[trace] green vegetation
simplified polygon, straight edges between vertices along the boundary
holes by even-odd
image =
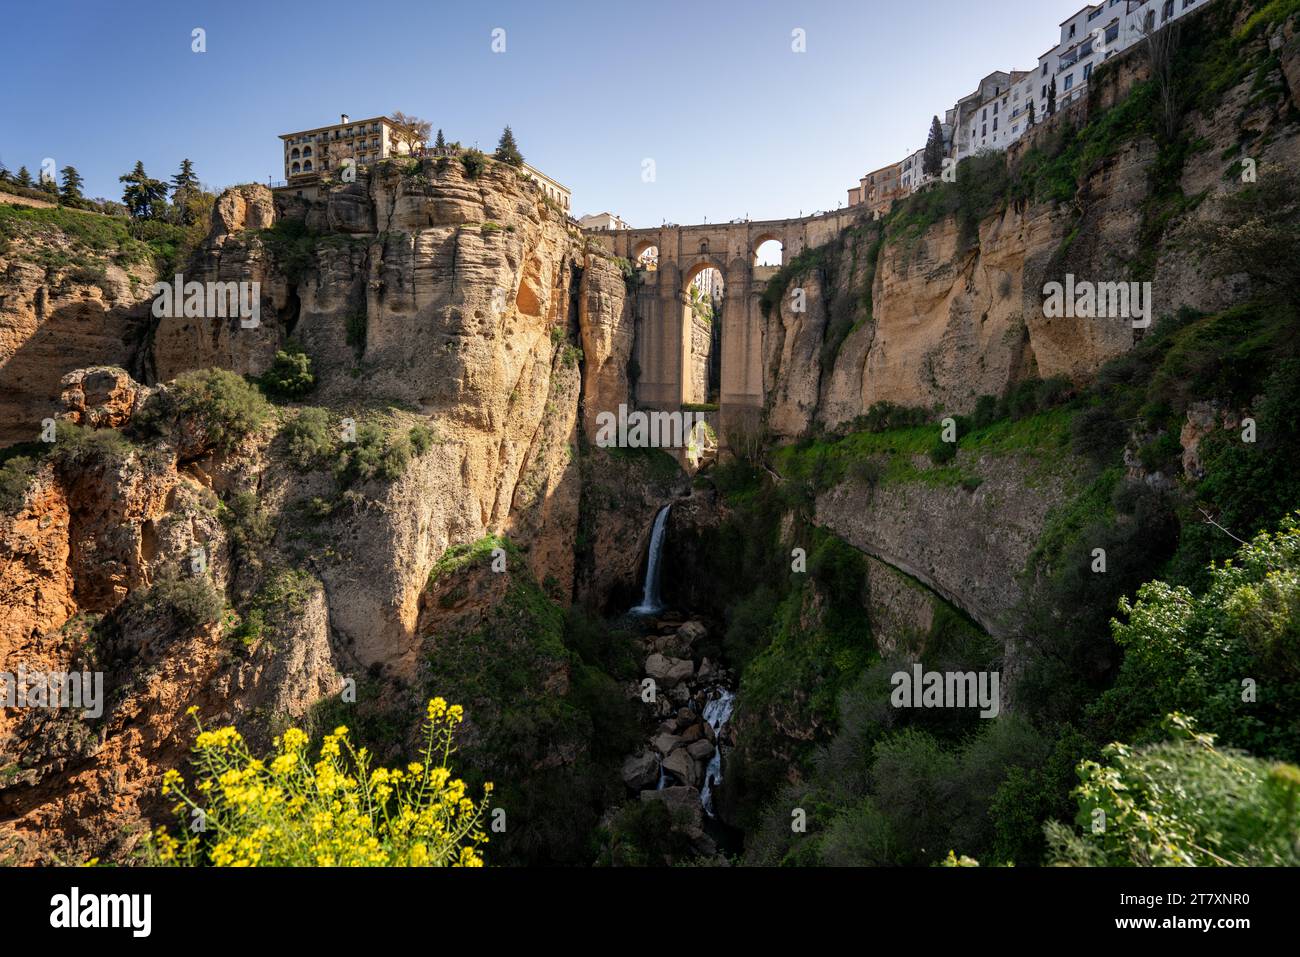
[[[110,262],[128,270],[133,265],[149,262],[160,276],[167,277],[184,261],[202,236],[193,235],[189,228],[156,221],[134,223],[124,218],[65,208],[34,208],[0,204],[0,247],[38,264],[51,271],[63,273],[81,281],[102,282],[106,280],[105,265]],[[14,240],[23,240],[21,247]]]
[[[206,575],[184,577],[173,570],[160,575],[148,589],[138,589],[130,593],[124,603],[124,618],[143,621],[170,620],[182,631],[191,632],[218,622],[225,608],[224,600]]]
[[[261,386],[273,397],[289,399],[300,399],[312,390],[316,384],[316,379],[311,370],[311,359],[296,341],[290,339],[282,350],[277,350],[272,365],[260,379]]]
[[[1106,764],[1086,760],[1078,768],[1082,783],[1073,792],[1078,801],[1077,833],[1056,822],[1048,825],[1051,862],[1057,865],[1162,867],[1167,866],[1295,866],[1300,863],[1300,767],[1260,760],[1239,752],[1216,749],[1214,735],[1197,733],[1195,721],[1175,712],[1163,723],[1173,740],[1136,748],[1115,742],[1102,751]]]
[[[445,610],[434,633],[429,634],[423,680],[426,687],[440,686],[465,704],[475,732],[463,751],[467,779],[471,785],[490,775],[500,786],[500,806],[509,808],[510,822],[504,834],[492,836],[494,859],[499,863],[566,864],[591,863],[591,843],[601,812],[622,794],[617,767],[640,739],[636,702],[628,699],[621,684],[638,676],[638,663],[631,653],[634,636],[594,621],[575,609],[567,615],[532,578],[523,555],[506,539],[491,537],[454,549],[439,562],[429,586],[438,594],[479,597],[466,611]],[[490,558],[495,547],[506,551],[506,571],[494,571]]]
[[[0,467],[0,512],[12,513],[18,510],[25,500],[27,492],[35,476],[36,460],[26,456],[19,455],[8,458]]]
[[[154,395],[136,418],[139,427],[147,434],[158,434],[178,427],[199,435],[204,446],[229,452],[244,438],[262,427],[270,413],[270,407],[259,391],[243,378],[229,371],[215,368],[182,374],[168,387]]]
[[[335,433],[329,412],[321,408],[309,407],[301,410],[298,415],[287,422],[281,432],[290,464],[300,471],[308,471],[321,465],[332,456],[335,448]]]
[[[300,569],[277,569],[254,595],[243,615],[232,621],[227,630],[227,638],[245,648],[250,648],[262,639],[284,633],[293,625],[304,610],[311,595],[320,588],[320,582],[309,573]]]

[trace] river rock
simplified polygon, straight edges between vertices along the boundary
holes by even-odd
[[[646,660],[645,665],[646,674],[664,687],[671,689],[691,677],[694,673],[694,663],[688,659],[671,658],[658,653],[650,655]]]
[[[683,743],[688,744],[692,743],[704,737],[703,722],[698,722],[687,728],[680,736]]]
[[[683,742],[681,738],[672,734],[660,734],[652,740],[653,747],[662,755],[668,755],[681,746]]]
[[[632,790],[640,791],[653,786],[657,783],[659,775],[659,756],[648,750],[644,753],[627,758],[622,767],[622,776],[625,783]]]
[[[701,682],[708,682],[714,675],[715,671],[715,667],[708,657],[705,657],[700,666],[697,673],[697,680]]]
[[[673,773],[677,778],[693,788],[700,784],[700,776],[698,763],[690,754],[686,748],[678,748],[669,755],[663,762],[664,771]]]
[[[697,761],[707,762],[712,756],[715,749],[713,744],[707,739],[702,738],[689,744],[685,749],[690,756]]]

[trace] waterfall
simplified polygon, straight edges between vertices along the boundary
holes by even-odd
[[[660,580],[660,562],[666,523],[671,505],[666,505],[659,511],[654,522],[650,541],[646,575],[641,604],[631,610],[631,614],[650,615],[662,610],[659,592]]]
[[[700,798],[703,809],[710,818],[714,817],[713,804],[713,786],[721,782],[721,734],[732,713],[735,696],[733,692],[725,688],[717,688],[717,697],[707,701],[704,710],[704,719],[714,732],[715,740],[715,749],[705,772]]]

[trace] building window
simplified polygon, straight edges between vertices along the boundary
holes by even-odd
[[[998,120],[995,116],[992,127],[995,132],[998,130]],[[996,140],[996,135],[995,138]]]
[[[1063,86],[1063,90],[1068,91],[1072,89],[1073,83],[1073,73],[1066,75]]]
[[[1162,14],[1162,23],[1174,15],[1174,0],[1166,0],[1163,7]]]
[[[312,161],[308,160],[304,162],[303,168],[304,172],[311,172],[313,168]]]
[[[1085,82],[1089,80],[1092,73],[1093,68],[1093,64],[1089,63],[1090,64],[1085,64],[1083,71],[1083,79]]]
[[[312,154],[312,149],[309,145],[303,149],[303,157],[310,157]]]

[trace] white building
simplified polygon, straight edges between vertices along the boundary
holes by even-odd
[[[630,229],[631,225],[618,216],[609,212],[586,215],[579,219],[580,228],[595,230],[617,230]]]
[[[1029,130],[1031,102],[1035,124],[1047,119],[1050,91],[1055,81],[1055,109],[1059,111],[1085,96],[1095,68],[1141,41],[1147,29],[1158,29],[1214,0],[1101,0],[1078,11],[1059,25],[1059,42],[1039,57],[1036,69],[1025,71],[997,71],[983,78],[974,92],[963,98],[946,115],[947,155],[959,161],[984,149],[1005,150]],[[912,193],[931,179],[921,171],[923,149],[900,162],[900,193]],[[850,190],[850,205],[862,200],[859,190]]]

